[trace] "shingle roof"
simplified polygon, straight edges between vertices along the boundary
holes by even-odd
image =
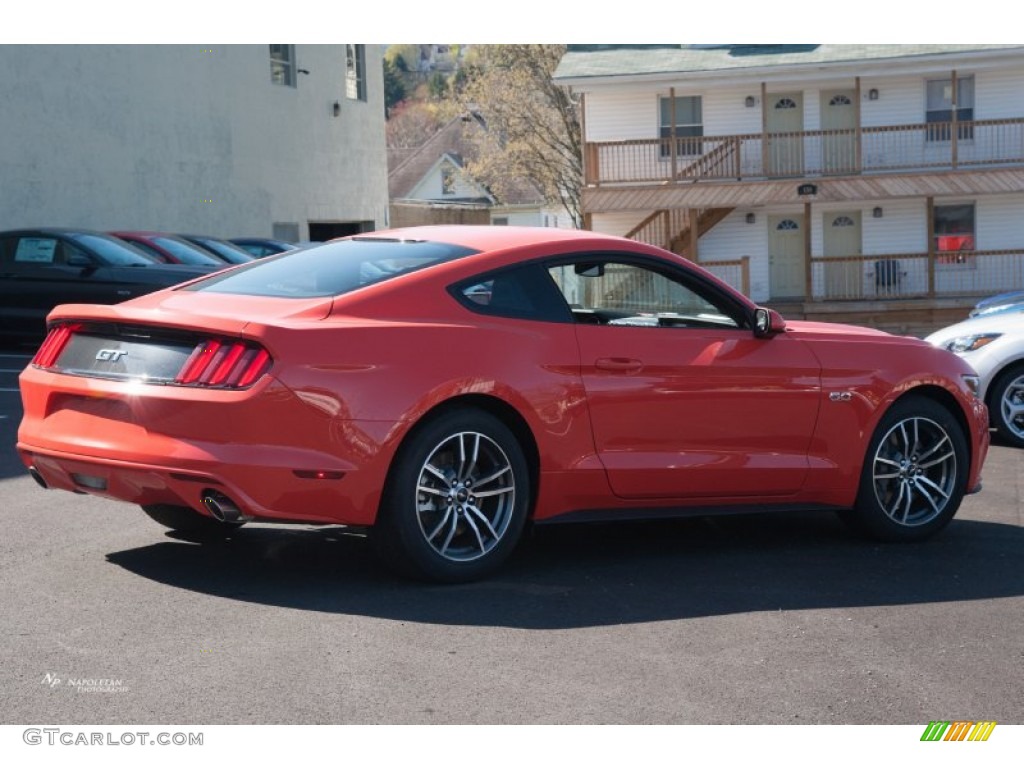
[[[554,75],[555,80],[680,73],[741,71],[746,68],[783,67],[904,59],[915,57],[994,52],[1017,49],[1024,56],[1024,46],[985,44],[940,45],[936,44],[880,45],[795,44],[785,45],[745,45],[698,46],[674,45],[652,46],[601,46],[569,45]]]
[[[475,157],[475,147],[467,135],[469,131],[486,130],[478,120],[466,115],[451,120],[418,148],[404,156],[389,156],[389,162],[396,161],[394,166],[389,169],[389,195],[391,200],[406,199],[441,158],[446,156],[461,169]],[[544,203],[543,195],[529,181],[523,180],[513,184],[508,196],[499,202],[508,205],[539,205]]]

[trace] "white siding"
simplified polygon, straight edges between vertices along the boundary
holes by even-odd
[[[525,226],[538,227],[544,225],[544,220],[542,212],[539,208],[531,209],[503,210],[499,208],[491,209],[491,220],[493,224],[494,218],[508,218],[507,225],[512,226]]]
[[[642,90],[612,90],[587,93],[585,97],[585,123],[588,141],[618,141],[632,139],[653,139],[658,137],[658,109],[656,97],[653,93]]]
[[[345,53],[343,45],[295,45],[297,64],[313,74],[298,74],[296,87],[271,84],[268,45],[201,46],[197,45],[114,45],[0,46],[0,65],[7,74],[0,83],[0,102],[5,105],[0,160],[5,182],[0,187],[0,229],[38,225],[207,232],[220,236],[271,235],[273,222],[299,222],[301,237],[306,237],[308,220],[385,222],[388,202],[383,117],[382,47],[366,45],[367,101],[346,100],[344,87]]]
[[[633,228],[646,218],[648,214],[644,212],[607,212],[603,213],[594,213],[592,224],[594,231],[619,236],[624,236]]]
[[[975,76],[975,119],[980,120],[1018,118],[1024,115],[1024,64],[1011,70],[982,72]]]
[[[976,200],[976,245],[979,250],[1003,250],[1024,248],[1024,194],[988,197]]]
[[[698,245],[700,264],[706,264],[710,262],[738,259],[750,255],[750,294],[753,301],[763,301],[768,298],[769,284],[767,251],[768,247],[766,215],[759,210],[755,215],[755,224],[746,224],[746,214],[750,211],[739,208],[702,237]]]
[[[436,164],[431,170],[414,188],[406,198],[412,200],[449,201],[482,198],[487,196],[485,190],[470,179],[460,169],[453,165],[455,182],[452,194],[448,195],[443,194],[442,173],[442,168],[446,160]]]

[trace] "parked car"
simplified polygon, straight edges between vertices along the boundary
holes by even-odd
[[[246,250],[253,257],[260,258],[282,252],[296,249],[296,244],[270,238],[251,238],[243,237],[241,238],[232,238],[228,241]]]
[[[202,235],[180,234],[179,236],[185,240],[201,247],[229,264],[244,264],[252,261],[256,258],[240,247],[224,239]]]
[[[1001,437],[1014,446],[1024,447],[1024,312],[983,314],[940,330],[927,337],[928,342],[957,354],[973,367],[979,376],[980,397],[987,403],[992,425]]]
[[[680,256],[634,241],[577,230],[456,226],[418,228],[355,236],[266,259],[113,307],[68,305],[51,314],[48,340],[20,379],[24,408],[17,450],[39,485],[130,501],[167,528],[204,533],[229,530],[249,520],[367,527],[383,559],[418,578],[459,582],[489,574],[509,556],[527,523],[802,509],[835,510],[857,528],[884,540],[920,540],[943,528],[978,484],[988,445],[987,411],[976,395],[977,376],[964,360],[919,340],[851,326],[785,321]]]
[[[1024,310],[1024,291],[1013,291],[995,295],[979,301],[970,312],[968,317],[975,317],[1006,312],[1018,312]]]
[[[178,264],[186,264],[194,266],[209,267],[210,271],[225,268],[225,261],[215,256],[208,251],[176,235],[159,232],[137,231],[115,231],[108,233],[127,242],[163,263]]]
[[[37,228],[0,232],[0,335],[7,341],[38,343],[46,336],[46,315],[58,304],[73,302],[108,304],[120,302],[209,273],[208,269],[175,265],[164,265],[123,241],[104,233],[82,229]]]

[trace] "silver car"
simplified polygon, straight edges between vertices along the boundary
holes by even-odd
[[[991,424],[1006,441],[1018,447],[1024,447],[1024,312],[1007,312],[975,317],[942,329],[928,336],[926,340],[934,345],[954,352],[971,365],[981,378],[979,396],[988,404]]]

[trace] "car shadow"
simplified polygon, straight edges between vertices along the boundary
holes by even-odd
[[[921,544],[878,544],[851,535],[832,514],[785,514],[606,525],[543,526],[526,537],[509,563],[491,579],[471,584],[438,586],[404,580],[379,567],[367,539],[341,528],[314,529],[246,528],[216,543],[198,543],[172,538],[149,546],[108,554],[108,561],[139,576],[182,589],[238,600],[290,608],[444,625],[497,626],[530,629],[568,629],[766,611],[916,604],[1024,595],[1024,528],[996,523],[955,520],[944,532]]]

